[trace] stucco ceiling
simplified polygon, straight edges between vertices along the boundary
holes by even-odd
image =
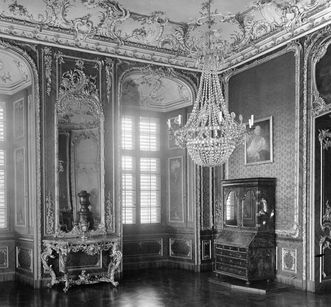
[[[2,94],[11,95],[24,88],[31,84],[31,77],[27,66],[22,60],[10,53],[4,50],[0,50],[0,93]]]
[[[156,11],[160,11],[164,12],[169,19],[174,22],[183,22],[188,23],[193,22],[200,17],[200,13],[203,1],[203,0],[131,0],[118,0],[122,5],[132,11],[140,14],[149,15]],[[247,10],[253,1],[245,0],[214,0],[212,3],[212,9],[224,14],[231,13],[235,14]]]
[[[55,46],[92,52],[109,56],[165,66],[195,70],[201,69],[197,61],[206,45],[204,38],[207,28],[205,23],[197,23],[197,20],[206,14],[206,10],[202,10],[202,4],[208,0],[59,0],[0,0],[0,36],[41,44],[45,46]],[[213,28],[215,36],[215,43],[224,54],[221,70],[227,70],[294,41],[303,36],[331,23],[331,1],[327,0],[213,0],[212,11],[217,10],[217,16],[214,20]],[[15,88],[15,82],[24,82],[24,74],[15,73],[20,67],[14,62],[4,57],[0,61],[0,86]],[[163,87],[158,88],[158,95],[164,89],[171,87],[178,94],[166,103],[170,109],[178,103],[188,103],[188,95],[182,91],[182,85],[164,77]],[[138,74],[131,77],[130,82],[141,92],[148,82],[139,83],[137,80],[142,77]],[[149,105],[150,96],[156,98],[156,86],[153,82],[149,96],[141,97],[140,104]],[[9,64],[11,73],[7,73]]]
[[[205,45],[206,25],[196,24],[197,19],[207,12],[201,9],[206,0],[63,0],[7,0],[0,2],[0,34],[53,44],[80,48],[131,59],[191,69],[199,68],[196,61]],[[252,1],[240,0],[213,0],[212,11],[217,10],[218,14],[213,27],[217,43],[225,54],[224,69],[237,65],[262,53],[285,44],[318,28],[331,23],[331,2],[327,0],[256,0]]]

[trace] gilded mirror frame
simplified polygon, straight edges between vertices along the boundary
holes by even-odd
[[[97,128],[99,133],[99,148],[97,149],[99,158],[99,195],[99,199],[100,223],[88,232],[90,236],[105,234],[112,230],[111,223],[113,222],[108,220],[105,205],[105,199],[104,178],[105,174],[104,157],[104,114],[102,105],[97,92],[96,85],[92,82],[93,80],[84,73],[83,66],[78,65],[75,69],[62,73],[58,96],[55,106],[54,118],[55,132],[55,136],[58,136],[60,131],[59,126],[59,122],[60,114],[65,114],[71,111],[74,106],[79,109],[84,108],[87,110],[86,114],[90,114],[90,119],[94,120],[94,125],[97,121],[97,127],[87,124],[87,128]],[[59,178],[59,172],[61,169],[61,165],[59,162],[59,144],[58,137],[55,137],[55,175],[55,224],[56,229],[54,235],[56,237],[75,237],[83,235],[77,222],[69,232],[62,231],[60,227]],[[78,196],[76,194],[73,199]],[[110,208],[112,206],[106,206]],[[70,180],[72,175],[71,173]]]

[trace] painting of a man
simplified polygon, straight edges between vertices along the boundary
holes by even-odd
[[[272,135],[271,131],[272,127],[272,122],[271,124],[272,117],[266,119],[258,121],[250,128],[246,139],[245,161],[246,164],[272,162]]]

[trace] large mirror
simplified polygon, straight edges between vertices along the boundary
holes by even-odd
[[[56,106],[56,132],[57,136],[56,145],[56,157],[57,161],[56,181],[57,218],[58,234],[75,234],[79,229],[81,218],[81,208],[79,193],[83,191],[87,192],[89,202],[88,209],[88,230],[92,232],[101,228],[104,223],[104,193],[103,189],[104,181],[104,148],[103,144],[104,130],[104,117],[101,104],[92,81],[86,76],[82,70],[76,69],[63,74],[62,79],[59,97]]]

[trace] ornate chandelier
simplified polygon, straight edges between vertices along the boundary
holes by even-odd
[[[208,48],[202,55],[203,64],[203,68],[198,91],[196,99],[194,103],[192,112],[185,126],[173,132],[177,143],[182,148],[187,148],[189,155],[196,164],[209,167],[220,166],[226,162],[234,150],[244,139],[246,132],[246,127],[240,114],[238,122],[235,118],[237,116],[232,112],[230,113],[223,95],[222,89],[217,71],[219,70],[221,64],[221,60],[218,43],[215,37],[215,32],[210,29],[212,23],[210,9],[211,0],[207,2],[208,14],[208,40],[207,44]],[[177,122],[181,126],[181,116],[179,115]],[[253,115],[249,121],[249,125],[253,125]],[[172,129],[170,120],[168,122],[169,129]]]

